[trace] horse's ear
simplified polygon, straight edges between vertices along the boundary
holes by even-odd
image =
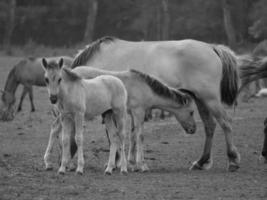
[[[46,59],[44,58],[42,58],[42,67],[43,65],[44,69],[47,69],[48,64],[47,63]]]
[[[60,70],[62,67],[64,62],[63,58],[60,58],[59,63],[58,63]]]

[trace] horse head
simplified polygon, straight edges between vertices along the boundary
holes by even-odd
[[[62,78],[62,69],[61,71],[64,62],[62,58],[57,62],[53,60],[48,62],[47,61],[44,57],[42,60],[42,65],[45,71],[45,76],[44,74],[45,79],[45,83],[46,83],[50,100],[52,104],[56,104],[57,102],[60,89],[60,85]]]
[[[175,91],[177,92],[176,93],[180,95],[182,99],[181,98],[179,105],[181,105],[172,111],[172,112],[177,120],[178,121],[179,121],[184,130],[189,134],[194,134],[196,131],[196,123],[194,115],[194,110],[193,97],[194,97],[193,93],[187,90],[183,89],[179,89]]]

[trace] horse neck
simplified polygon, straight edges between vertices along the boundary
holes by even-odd
[[[153,97],[151,98],[152,100],[151,99],[151,104],[153,104],[153,107],[159,108],[165,110],[169,111],[170,112],[175,108],[177,108],[179,106],[178,103],[173,100],[173,99],[166,97],[161,96],[157,94],[153,93]]]
[[[15,96],[15,93],[17,88],[19,84],[18,77],[16,75],[16,68],[13,68],[10,72],[7,79],[4,90],[4,92],[9,94],[10,95]]]

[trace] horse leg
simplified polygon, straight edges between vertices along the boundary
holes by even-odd
[[[82,113],[77,113],[75,116],[75,131],[76,129],[75,139],[78,149],[78,161],[77,166],[76,173],[81,175],[83,174],[84,164],[83,144],[83,128],[84,114]]]
[[[61,163],[60,167],[58,171],[59,174],[65,174],[67,165],[69,160],[70,160],[70,136],[72,127],[72,117],[67,114],[63,115],[62,116],[62,130],[63,128],[62,135],[62,156]]]
[[[136,138],[134,122],[134,118],[131,112],[131,128],[129,140],[129,144],[128,159],[127,158],[129,165],[129,167],[132,169],[134,169],[134,166],[136,163],[135,157],[136,153]]]
[[[201,118],[204,124],[205,132],[206,135],[204,149],[203,153],[201,157],[198,161],[193,162],[192,167],[191,165],[190,170],[201,169],[207,170],[211,168],[213,163],[211,155],[211,151],[213,139],[214,132],[216,127],[216,123],[214,119],[209,110],[203,102],[198,99],[195,100],[195,101]]]
[[[267,163],[267,117],[264,122],[264,127],[265,125],[264,132],[264,140],[262,152],[262,157],[264,158],[264,162]]]
[[[209,109],[220,125],[224,132],[225,136],[227,150],[227,154],[229,161],[228,170],[232,172],[237,170],[239,168],[240,160],[240,155],[237,150],[237,149],[234,144],[233,139],[231,122],[231,118],[229,117],[221,104],[218,99],[214,99],[207,102],[207,105]]]
[[[106,129],[108,136],[110,143],[109,141],[109,146],[110,150],[108,162],[106,166],[105,173],[105,174],[110,175],[111,175],[114,168],[115,168],[115,164],[116,152],[118,151],[119,147],[119,142],[117,134],[117,130],[113,122],[112,115],[113,114],[106,114],[105,117],[105,123]]]
[[[35,112],[35,107],[33,101],[33,89],[31,85],[28,89],[29,93],[29,97],[31,105],[31,112]]]
[[[136,109],[133,111],[134,121],[134,132],[136,136],[136,166],[138,171],[139,169],[143,172],[150,170],[144,160],[144,138],[143,134],[144,122],[145,113],[144,110],[140,109]]]
[[[28,91],[28,89],[25,85],[23,88],[23,89],[20,99],[20,100],[17,111],[20,112],[22,109],[22,104],[25,97]]]
[[[53,123],[51,127],[49,138],[49,140],[44,157],[45,166],[46,170],[52,170],[52,163],[50,159],[51,159],[52,149],[54,145],[54,143],[58,136],[62,128],[60,120],[60,117],[58,117]]]
[[[128,173],[127,172],[127,162],[125,152],[125,148],[126,130],[126,124],[127,114],[126,110],[124,111],[121,110],[120,112],[114,112],[115,122],[116,120],[118,130],[117,134],[119,141],[120,158],[121,173],[124,174]]]

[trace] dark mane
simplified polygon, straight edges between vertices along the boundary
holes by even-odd
[[[170,98],[179,103],[183,105],[187,104],[187,102],[191,100],[190,96],[182,92],[183,91],[173,89],[169,87],[160,81],[153,77],[149,75],[133,69],[130,69],[130,72],[134,74],[140,78],[142,80],[149,85],[153,92],[154,92],[158,95],[166,98]]]
[[[63,67],[62,69],[65,73],[66,74],[68,79],[72,81],[77,81],[82,79],[79,75],[69,69],[70,68]]]
[[[86,64],[87,61],[94,56],[94,54],[100,50],[100,45],[103,43],[107,43],[112,42],[117,38],[109,36],[105,36],[93,42],[89,45],[87,45],[85,49],[81,50],[75,57],[75,58],[72,63],[71,68],[72,69],[78,66]]]

